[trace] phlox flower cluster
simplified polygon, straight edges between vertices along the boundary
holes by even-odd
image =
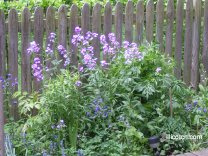
[[[32,68],[34,77],[36,77],[37,81],[39,81],[43,80],[43,69],[40,58],[39,57],[35,57],[33,62],[35,63],[32,64]]]
[[[52,55],[53,53],[53,49],[52,48],[56,38],[56,34],[52,32],[52,34],[51,32],[48,38],[49,42],[46,48],[46,54],[51,54]]]
[[[27,50],[29,54],[35,53],[36,55],[36,56],[33,61],[32,68],[33,75],[37,80],[38,81],[39,81],[43,80],[43,66],[39,57],[38,57],[40,50],[40,48],[38,44],[34,41],[32,43],[31,41],[29,48]]]
[[[100,38],[100,42],[103,47],[102,46],[103,52],[103,53],[108,55],[111,56],[115,56],[119,49],[120,49],[120,45],[118,41],[117,42],[116,37],[114,33],[110,33],[109,35],[108,33],[108,41],[107,43],[107,39],[105,35],[101,35]]]
[[[67,51],[64,46],[60,45],[58,47],[58,51],[60,54],[64,59],[64,65],[65,67],[70,64],[70,58],[67,52]]]
[[[131,43],[131,45],[128,41],[124,41],[123,43],[124,53],[125,63],[127,64],[131,64],[134,59],[135,61],[135,59],[139,61],[141,61],[143,59],[143,55],[140,51],[139,53],[138,46],[136,43]]]
[[[73,35],[72,42],[73,45],[78,47],[79,50],[83,59],[82,61],[83,65],[87,67],[90,70],[94,70],[96,66],[96,62],[97,58],[94,57],[94,49],[90,44],[92,40],[98,36],[98,34],[90,32],[89,30],[84,37],[82,33],[81,32],[81,28],[77,27],[75,29],[75,35]]]

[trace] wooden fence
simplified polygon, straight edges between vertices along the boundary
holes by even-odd
[[[121,43],[125,40],[139,44],[146,40],[151,43],[153,41],[159,44],[160,51],[170,57],[174,57],[176,64],[174,72],[177,79],[183,79],[186,84],[197,88],[200,78],[200,65],[203,64],[204,68],[208,71],[208,0],[202,3],[202,0],[178,0],[175,8],[174,4],[174,0],[168,0],[167,6],[165,6],[163,0],[158,0],[156,5],[150,0],[145,5],[141,0],[134,6],[131,0],[124,6],[118,2],[114,8],[108,2],[103,9],[100,4],[96,4],[92,9],[87,3],[80,10],[76,5],[72,5],[70,9],[63,5],[56,11],[54,7],[49,7],[45,14],[42,8],[38,7],[35,9],[34,14],[31,14],[28,8],[23,9],[20,17],[15,9],[11,9],[6,17],[4,12],[0,9],[0,76],[5,77],[6,73],[12,74],[13,79],[19,77],[22,91],[26,91],[30,92],[40,90],[41,84],[32,78],[31,73],[30,57],[27,53],[27,49],[30,41],[34,40],[39,44],[42,49],[50,41],[43,39],[52,32],[56,32],[58,37],[58,44],[61,44],[69,50],[73,49],[74,52],[71,57],[71,64],[77,65],[78,61],[76,56],[78,52],[74,46],[70,42],[74,33],[74,30],[77,25],[81,26],[83,32],[85,33],[90,30],[99,34],[102,33],[107,35],[111,32],[115,32],[117,40]],[[99,43],[97,39],[93,44],[96,54],[100,59],[101,53]],[[18,117],[17,106],[13,103],[11,113],[17,120]],[[12,92],[18,90],[17,86]]]

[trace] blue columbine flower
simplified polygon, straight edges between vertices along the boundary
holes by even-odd
[[[185,110],[190,111],[191,111],[192,107],[192,104],[186,104],[185,106]]]
[[[77,151],[77,156],[84,156],[84,155],[80,149]]]
[[[196,107],[198,103],[199,102],[195,101],[193,102],[194,106],[195,107]]]
[[[204,111],[205,114],[207,111],[207,109],[205,107],[203,111]]]

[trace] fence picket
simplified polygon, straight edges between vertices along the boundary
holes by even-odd
[[[133,9],[134,11],[133,7],[133,3],[132,1],[128,1],[127,5],[126,3],[125,14],[125,40],[130,42],[130,44],[133,40],[133,12],[134,14]]]
[[[97,2],[93,9],[93,11],[92,18],[93,16],[92,23],[92,30],[93,32],[98,34],[98,37],[93,40],[93,44],[95,55],[95,56],[97,59],[97,64],[100,64],[100,44],[99,40],[100,36],[99,38],[101,31],[101,5],[98,3]]]
[[[18,17],[17,12],[15,9],[11,9],[9,12],[8,19],[8,56],[8,72],[12,75],[11,80],[10,82],[12,83],[16,81],[18,81]],[[14,119],[14,120],[18,120],[18,109],[17,102],[15,99],[11,99],[11,103],[10,114]],[[16,84],[15,87],[12,87],[11,94],[18,90],[18,86]]]
[[[22,91],[28,91],[26,92],[31,93],[31,74],[30,61],[30,57],[27,52],[28,46],[29,48],[30,38],[30,12],[28,8],[25,8],[22,13],[21,31],[22,39],[22,53],[21,70],[21,82],[22,88],[21,86]]]
[[[122,31],[123,15],[123,7],[122,3],[118,2],[117,3],[115,7],[115,20],[114,18],[115,22],[114,26],[115,28],[115,33],[117,41],[121,44],[122,42]]]
[[[75,29],[78,25],[78,8],[77,6],[73,4],[71,8],[70,21],[70,41],[69,41],[71,49],[71,63],[72,65],[77,67],[78,65],[78,57],[77,59],[78,52],[76,46],[75,47],[72,43],[71,45],[71,40],[75,32]]]
[[[136,36],[136,43],[141,44],[143,39],[143,34],[144,18],[144,5],[142,0],[138,1],[138,2],[136,6],[136,34],[135,32]]]
[[[167,9],[166,15],[167,17],[167,22],[166,35],[166,39],[165,54],[169,56],[170,57],[172,57],[172,53],[173,37],[173,31],[174,23],[173,25],[174,21],[174,0],[168,0]]]
[[[5,54],[5,47],[6,41],[5,37],[6,33],[4,32],[6,32],[5,27],[5,16],[3,10],[0,10],[0,77],[1,75],[4,79],[5,75],[5,71],[6,67],[5,69],[6,64],[5,59],[6,61]]]
[[[90,32],[90,8],[88,3],[85,3],[82,9],[81,22],[82,31],[85,35],[89,30]]]
[[[160,51],[164,52],[162,51],[164,51],[163,38],[163,33],[164,17],[164,7],[163,0],[158,0],[156,10],[156,34],[157,42],[159,43],[159,47]]]
[[[202,60],[204,67],[204,68],[207,74],[208,72],[208,0],[205,0],[204,9],[204,30],[203,35],[204,33],[203,40],[203,47]]]
[[[50,41],[49,36],[51,33],[55,33],[55,8],[51,6],[49,7],[48,8],[46,14],[46,47],[48,47],[52,50],[54,50],[54,44]],[[47,60],[46,63],[47,68],[51,68],[52,66],[51,60]],[[52,59],[54,58],[53,56]]]
[[[58,13],[58,45],[62,45],[66,50],[67,48],[67,9],[65,5],[63,5],[59,8]],[[63,60],[65,58],[59,54],[58,57],[58,58]],[[65,67],[64,66],[64,62],[61,62],[60,67],[61,68]]]
[[[181,61],[182,57],[182,44],[183,28],[183,9],[184,3],[183,5],[183,0],[179,0],[177,1],[176,16],[176,30],[175,51],[175,60],[176,64],[175,68],[174,73],[176,77],[176,78],[180,79],[181,77],[181,67],[182,59]]]
[[[194,0],[194,8],[195,12],[194,27],[193,36],[193,40],[192,45],[193,43],[192,52],[192,64],[191,81],[191,86],[195,89],[199,88],[198,87],[199,81],[199,59],[200,43],[200,33],[201,17],[201,0]]]
[[[109,42],[107,35],[108,37],[108,34],[112,32],[112,10],[110,2],[109,2],[105,5],[104,18],[104,26],[103,30],[104,28],[104,33],[106,37],[108,43],[108,40]],[[103,60],[107,60],[107,55],[103,54]]]
[[[44,26],[43,19],[44,18],[43,13],[43,9],[41,7],[37,7],[35,10],[34,17],[34,41],[39,45],[40,49],[40,54],[39,56],[42,62],[42,58],[43,42]],[[36,80],[35,78],[33,81],[33,91],[40,91],[41,87],[41,82]]]
[[[154,26],[153,28],[154,24],[154,4],[153,0],[149,0],[147,3],[146,10],[146,39],[150,44],[153,40],[153,34],[154,30],[153,32]]]
[[[183,79],[187,86],[191,85],[190,84],[191,76],[191,69],[192,53],[192,38],[193,22],[193,0],[187,0],[186,7],[186,24],[185,37],[184,54],[184,68]]]

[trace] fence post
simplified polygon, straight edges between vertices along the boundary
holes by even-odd
[[[4,118],[3,103],[3,93],[2,84],[0,80],[0,156],[4,156],[5,155],[4,142]]]

